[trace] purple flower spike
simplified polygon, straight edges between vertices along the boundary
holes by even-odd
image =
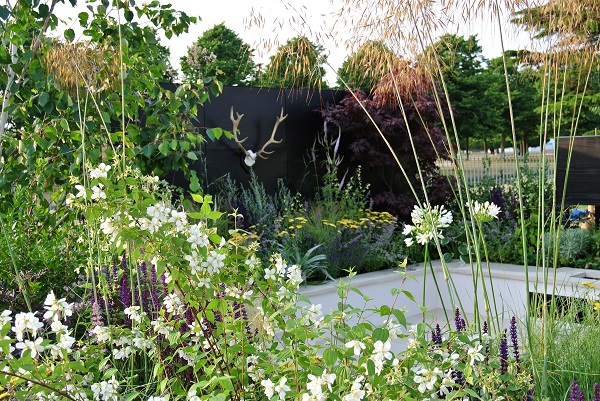
[[[483,334],[488,334],[489,330],[488,328],[488,324],[487,321],[484,321],[483,325],[483,329],[482,330]]]
[[[500,372],[502,375],[507,373],[508,367],[508,352],[507,335],[506,328],[501,336],[501,340],[499,348],[500,364]]]
[[[585,401],[583,391],[578,387],[580,386],[576,383],[578,382],[573,381],[571,387],[571,391],[569,401]]]
[[[519,352],[518,335],[517,331],[516,318],[513,316],[511,320],[510,327],[510,334],[513,350],[514,355],[517,363],[517,371],[519,370],[520,356]]]
[[[593,401],[600,401],[600,386],[598,383],[594,383],[593,389],[594,387],[593,394],[594,396]]]
[[[465,320],[461,317],[460,311],[459,308],[456,308],[455,317],[455,324],[456,330],[460,332],[465,330],[466,326]]]
[[[434,329],[432,333],[432,341],[434,344],[438,344],[438,345],[442,343],[442,339],[441,330],[439,324],[440,323],[436,323],[436,327]]]

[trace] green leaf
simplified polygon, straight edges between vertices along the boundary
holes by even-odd
[[[49,9],[48,5],[44,4],[40,4],[38,11],[40,18],[45,18],[47,17],[49,13]]]
[[[215,211],[211,211],[206,217],[209,219],[213,220],[217,220],[221,218],[224,213],[222,212]]]
[[[191,195],[193,200],[199,203],[204,203],[204,199],[203,195],[197,194],[193,194]]]
[[[367,362],[367,371],[369,376],[374,376],[375,374],[375,367],[374,363],[372,359],[368,359]]]
[[[332,349],[329,349],[329,348],[324,351],[323,356],[324,361],[327,366],[332,367],[338,359],[338,353]]]
[[[126,401],[131,401],[135,399],[139,396],[141,395],[141,393],[134,391],[132,393],[128,394],[128,396],[123,400]]]
[[[60,121],[60,126],[64,129],[62,130],[68,131],[69,129],[69,125],[66,119],[62,118]]]
[[[187,153],[186,156],[188,159],[196,161],[197,159],[198,161],[198,158],[195,152],[190,151],[190,152]]]
[[[131,22],[132,21],[134,17],[134,13],[130,10],[125,10],[124,13],[125,19],[129,22]]]
[[[64,38],[70,42],[74,41],[75,37],[75,33],[73,29],[69,28],[64,31]]]
[[[0,6],[0,19],[6,21],[10,15],[10,13],[7,6],[3,5],[5,6]]]
[[[103,380],[105,380],[109,379],[118,373],[118,369],[114,368],[108,368],[104,373],[102,377],[103,377]]]
[[[207,129],[206,132],[207,136],[212,140],[214,141],[220,139],[223,133],[223,130],[220,128],[214,128],[210,129]]]
[[[379,341],[385,342],[388,340],[389,336],[389,332],[387,329],[381,328],[377,328],[373,331],[372,336],[372,338],[374,342]]]
[[[89,15],[86,12],[82,12],[78,14],[79,21],[81,26],[86,26],[88,22]]]
[[[39,96],[39,97],[38,101],[40,105],[40,106],[44,107],[42,106],[46,105],[49,99],[49,95],[46,91]]]
[[[214,243],[215,244],[220,244],[222,240],[222,237],[216,234],[211,234],[209,237],[210,241]]]

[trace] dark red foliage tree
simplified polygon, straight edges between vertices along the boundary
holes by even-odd
[[[407,221],[416,202],[415,196],[406,179],[411,183],[418,196],[423,199],[423,188],[418,173],[417,162],[421,169],[428,197],[432,204],[441,204],[446,202],[451,194],[451,187],[446,177],[440,176],[436,163],[439,158],[448,159],[448,151],[446,138],[439,127],[440,116],[433,91],[435,87],[418,67],[407,63],[403,63],[381,80],[372,98],[361,91],[352,92],[337,105],[324,109],[322,114],[328,126],[340,127],[342,134],[342,146],[350,155],[351,165],[361,165],[365,171],[365,178],[370,184],[374,205],[377,209],[389,211],[403,221]],[[380,131],[390,144],[406,173],[406,178],[379,132]],[[411,141],[411,136],[417,157],[415,158]]]

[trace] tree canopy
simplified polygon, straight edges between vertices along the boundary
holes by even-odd
[[[221,23],[204,32],[195,43],[188,47],[187,55],[181,58],[181,69],[186,80],[193,83],[209,78],[215,77],[225,85],[248,85],[254,78],[256,65],[253,60],[253,50],[231,29]]]
[[[486,61],[482,54],[482,48],[479,44],[476,36],[471,36],[467,38],[452,34],[444,34],[436,43],[425,49],[421,57],[421,62],[430,66],[439,83],[444,82],[448,93],[448,99],[454,118],[458,138],[463,141],[467,151],[469,138],[478,138],[486,142],[499,123],[499,114],[494,100],[491,96],[489,77],[484,74]]]

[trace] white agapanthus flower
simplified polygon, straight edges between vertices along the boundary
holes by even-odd
[[[441,229],[446,228],[451,224],[453,220],[452,213],[445,209],[443,205],[434,207],[428,206],[421,208],[416,204],[411,214],[413,225],[405,225],[403,231],[403,235],[406,236],[405,240],[406,246],[412,246],[415,241],[423,245],[425,245],[436,237],[442,239],[443,237]]]
[[[491,221],[495,218],[497,219],[500,212],[500,208],[492,202],[481,203],[477,201],[471,201],[466,203],[466,205],[472,218],[477,221],[483,223]]]

